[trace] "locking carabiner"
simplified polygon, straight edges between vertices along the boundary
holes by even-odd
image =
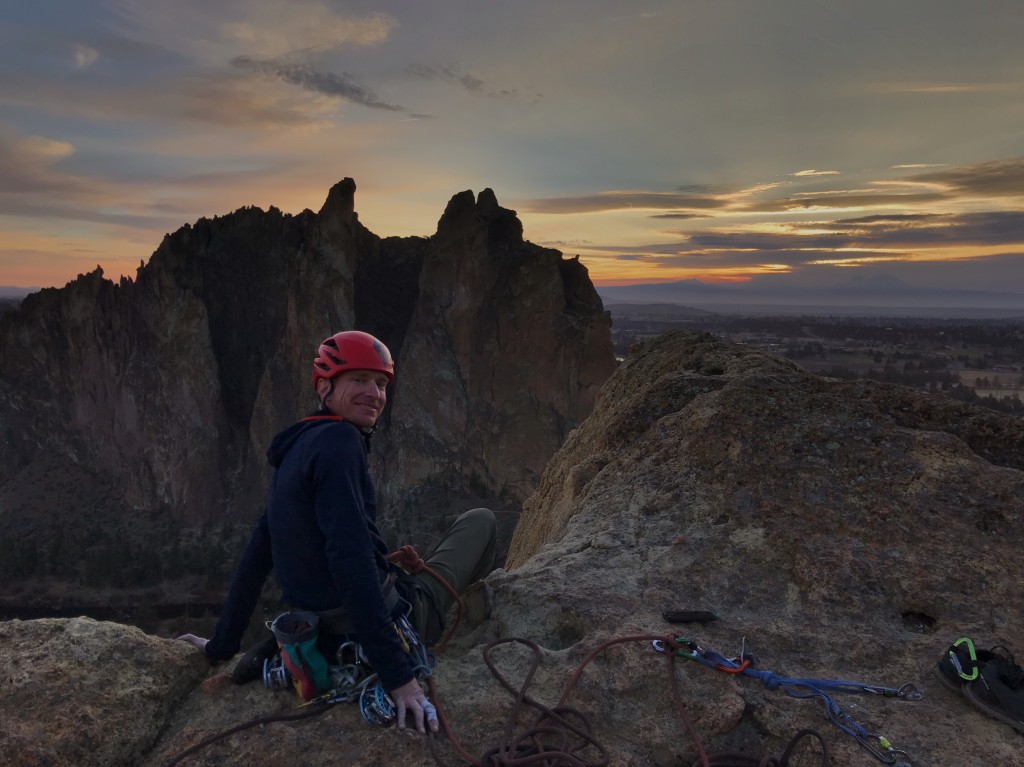
[[[672,639],[677,648],[676,655],[692,660],[699,660],[699,656],[703,653],[703,649],[692,641],[681,637],[676,637]],[[666,653],[666,641],[661,639],[652,640],[652,646],[658,653]],[[692,652],[688,653],[681,649],[677,649],[680,645],[690,648]]]

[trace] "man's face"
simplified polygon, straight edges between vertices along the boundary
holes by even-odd
[[[361,428],[369,428],[373,426],[380,415],[386,402],[386,388],[389,382],[388,377],[380,372],[364,370],[356,370],[343,372],[333,379],[333,388],[328,396],[324,399],[324,403],[332,414],[339,416]]]

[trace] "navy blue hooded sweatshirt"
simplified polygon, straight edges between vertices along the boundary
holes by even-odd
[[[276,436],[266,454],[275,471],[269,488],[267,505],[240,560],[213,638],[205,645],[208,658],[224,661],[239,651],[241,637],[254,610],[267,575],[273,568],[285,599],[292,608],[320,612],[342,607],[352,620],[356,637],[385,688],[391,691],[414,678],[414,667],[393,627],[381,585],[396,567],[387,560],[387,547],[376,525],[376,496],[369,470],[364,434],[353,424],[321,413],[294,424]]]

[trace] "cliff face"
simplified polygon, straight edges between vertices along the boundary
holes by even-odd
[[[513,513],[536,485],[545,460],[589,410],[598,387],[614,368],[607,316],[582,266],[524,241],[514,212],[500,208],[491,192],[455,196],[434,238],[379,238],[360,224],[354,210],[355,184],[348,178],[332,188],[321,211],[293,216],[251,208],[182,228],[165,239],[134,281],[109,282],[98,269],[60,289],[42,290],[0,321],[0,528],[17,532],[31,554],[7,565],[5,575],[13,579],[45,575],[115,586],[105,569],[112,556],[122,556],[125,567],[174,568],[179,528],[195,529],[199,547],[242,535],[261,510],[268,472],[263,453],[273,434],[316,406],[308,378],[317,342],[338,329],[358,328],[382,337],[397,358],[398,374],[373,452],[386,528],[423,546],[451,513],[482,502]],[[545,351],[537,365],[519,355],[534,346]],[[205,552],[209,560],[230,559],[234,549]],[[75,538],[75,559],[69,564],[67,538]],[[209,579],[224,578],[222,566]]]
[[[461,491],[482,499],[497,495],[499,508],[520,503],[537,485],[547,459],[591,409],[600,387],[614,369],[607,321],[584,268],[575,260],[565,261],[557,251],[541,249],[523,241],[521,224],[512,211],[500,208],[488,189],[475,201],[468,191],[452,198],[424,255],[418,295],[396,363],[401,373],[382,443],[386,460],[380,489],[393,502],[388,508],[388,527],[413,540],[423,525],[421,515],[439,514],[450,521],[462,510],[449,501]]]
[[[1024,608],[1018,594],[1023,575],[1024,424],[1013,418],[894,386],[833,381],[805,373],[783,359],[697,334],[671,333],[636,349],[604,386],[591,414],[549,461],[539,488],[524,505],[508,568],[490,574],[491,617],[473,609],[434,672],[439,697],[461,745],[476,758],[499,745],[513,701],[483,663],[483,649],[499,637],[521,637],[539,643],[541,665],[528,690],[529,697],[555,707],[586,654],[609,639],[633,636],[683,636],[730,657],[753,652],[756,668],[786,676],[849,680],[895,688],[911,683],[924,695],[919,701],[837,691],[833,699],[853,721],[888,738],[915,765],[1024,765],[1019,732],[979,711],[932,676],[937,659],[956,638],[970,635],[982,649],[1002,644],[1024,655]],[[203,738],[258,716],[294,712],[296,698],[255,685],[230,686],[216,668],[201,686],[186,644],[146,636],[134,629],[74,620],[0,623],[0,717],[17,725],[0,736],[0,752],[35,755],[27,764],[137,763],[156,767]],[[589,666],[564,704],[586,712],[612,767],[693,765],[698,756],[671,703],[665,657],[637,639],[606,649]],[[689,717],[707,750],[778,756],[795,732],[808,727],[821,733],[832,753],[831,767],[860,767],[880,763],[823,716],[822,700],[793,698],[748,676],[735,676],[680,658],[674,668]],[[303,764],[434,764],[423,739],[365,725],[355,705],[339,704],[314,720],[247,730],[189,757],[188,765],[288,765],[300,754]],[[109,687],[106,667],[87,661],[110,651],[131,668],[122,688],[147,690],[138,721],[106,720],[102,712],[124,705]],[[515,689],[527,678],[530,659],[519,644],[494,652],[495,665]],[[711,610],[717,622],[668,626],[661,612],[672,609]],[[117,750],[69,761],[62,753],[86,754],[81,744],[102,741]],[[442,743],[443,763],[466,763]],[[529,713],[514,730],[520,733],[537,723]],[[155,700],[175,700],[165,717]],[[598,763],[600,754],[591,748],[585,763]]]

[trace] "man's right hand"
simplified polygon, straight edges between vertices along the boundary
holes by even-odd
[[[190,633],[179,636],[175,639],[185,641],[193,645],[201,651],[205,652],[205,647],[209,640]]]

